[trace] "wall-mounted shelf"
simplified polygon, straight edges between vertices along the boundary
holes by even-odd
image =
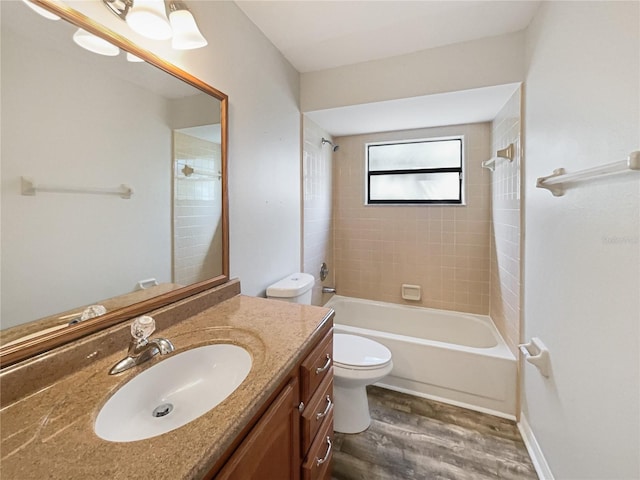
[[[565,192],[565,185],[572,182],[583,181],[608,175],[633,171],[640,171],[640,151],[633,151],[626,160],[619,161],[575,172],[568,173],[562,168],[556,169],[551,175],[543,177],[538,177],[536,185],[539,188],[543,188],[547,189],[555,196],[562,196]]]
[[[117,195],[124,199],[130,199],[133,193],[133,189],[127,185],[123,184],[118,188],[79,187],[69,186],[60,186],[36,184],[34,180],[26,177],[21,177],[21,194],[28,196],[35,196],[37,192],[62,193],[76,193],[89,194],[112,195]]]

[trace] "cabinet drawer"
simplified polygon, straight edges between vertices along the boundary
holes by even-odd
[[[333,366],[311,399],[309,403],[304,409],[302,416],[302,447],[301,451],[303,456],[307,452],[318,432],[325,422],[329,421],[330,415],[333,411]]]
[[[307,405],[316,390],[320,384],[327,376],[331,370],[333,362],[333,330],[332,328],[319,344],[307,357],[302,363],[300,372],[301,380],[301,400]]]
[[[334,432],[333,431],[333,409],[331,409],[326,420],[312,444],[311,448],[302,466],[302,480],[329,480],[331,476],[333,453]]]

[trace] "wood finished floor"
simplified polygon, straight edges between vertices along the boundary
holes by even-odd
[[[366,431],[359,434],[335,434],[332,480],[404,480],[408,479],[449,480],[473,480],[506,479],[521,480],[538,479],[518,430],[514,422],[493,416],[376,387],[367,387],[372,423]]]

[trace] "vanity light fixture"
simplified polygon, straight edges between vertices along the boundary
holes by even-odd
[[[25,4],[32,10],[42,16],[50,20],[60,20],[60,17],[39,6],[35,4],[34,4],[28,0],[22,0],[24,4]]]
[[[187,50],[200,48],[209,44],[199,30],[192,14],[182,2],[176,1],[171,1],[169,5],[170,10],[169,19],[173,31],[172,44],[172,48],[179,50]]]
[[[125,20],[129,27],[137,33],[147,38],[155,40],[166,40],[172,37],[172,29],[166,14],[166,9],[164,0],[135,0],[130,10],[126,16]]]
[[[148,38],[159,40],[166,40],[172,37],[172,47],[177,50],[187,50],[201,48],[207,45],[207,41],[201,33],[192,14],[184,3],[178,0],[170,0],[167,5],[164,0],[102,0],[104,5],[115,15],[124,21],[137,33]],[[80,28],[73,35],[74,42],[83,48],[97,54],[108,56],[117,56],[120,51],[118,47],[89,32]],[[22,0],[31,10],[48,19],[59,21],[60,17],[37,5],[28,0]],[[137,57],[128,52],[127,57],[128,62],[143,62]],[[171,13],[167,19],[167,7]]]
[[[79,28],[73,35],[73,41],[78,45],[87,50],[97,54],[108,56],[117,56],[121,50],[118,47],[103,39],[81,28]],[[28,6],[31,10],[48,19],[53,20],[60,20],[59,16],[52,13],[40,6],[33,3],[28,0],[22,0],[24,4]]]
[[[97,54],[108,56],[117,56],[121,50],[118,47],[103,39],[86,31],[80,27],[74,34],[73,37],[74,42],[83,48]]]
[[[208,45],[207,41],[201,33],[192,14],[183,2],[178,0],[171,0],[167,2],[163,0],[102,0],[104,5],[113,13],[128,24],[135,32],[147,38],[158,40],[164,40],[172,38],[172,47],[177,50],[186,50],[200,48]],[[167,19],[167,8],[170,13]]]

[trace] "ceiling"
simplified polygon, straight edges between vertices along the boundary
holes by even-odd
[[[437,47],[520,31],[528,26],[541,2],[525,0],[432,1],[424,0],[405,1],[371,0],[302,0],[284,1],[262,0],[235,0],[239,7],[300,73],[306,73],[406,54]],[[304,113],[332,136],[336,136],[491,121],[517,88],[518,83],[449,93],[365,104]]]
[[[373,0],[294,0],[284,1],[262,0],[235,0],[238,6],[300,73],[304,73],[406,54],[436,47],[515,32],[527,27],[541,2],[524,0],[489,0],[468,1],[446,0],[435,1]]]

